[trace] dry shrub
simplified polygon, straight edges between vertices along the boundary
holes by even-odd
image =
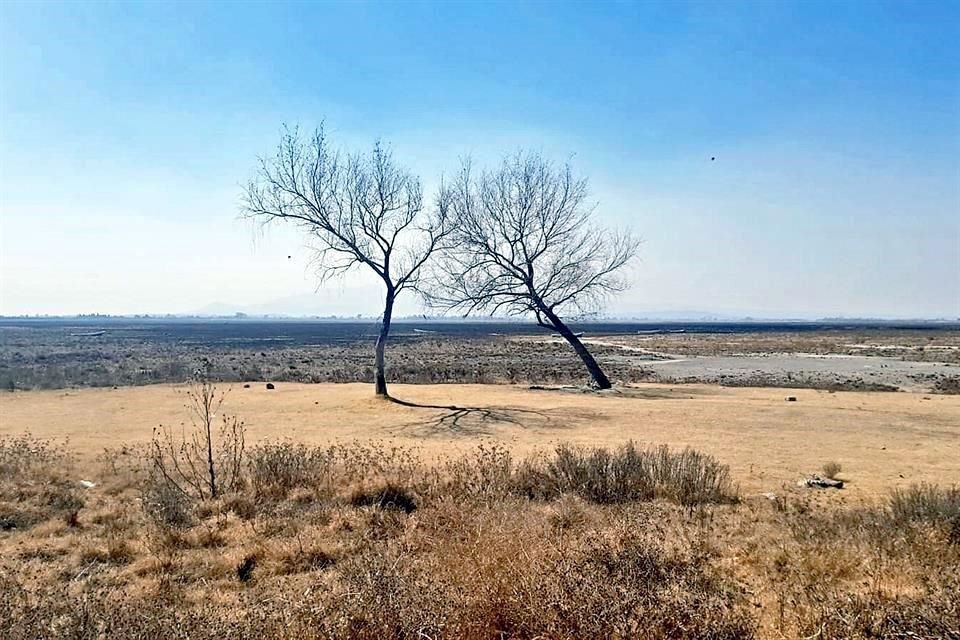
[[[553,458],[547,460],[546,478],[553,483],[556,493],[573,492],[590,501],[602,504],[652,500],[659,498],[673,500],[684,506],[712,503],[728,503],[736,500],[736,490],[731,482],[728,467],[719,463],[712,457],[689,448],[677,453],[665,446],[644,450],[638,449],[631,441],[612,452],[604,448],[585,450],[563,445],[557,447]]]
[[[395,509],[409,514],[417,509],[417,501],[415,497],[408,489],[395,483],[389,482],[379,486],[356,489],[351,495],[349,501],[352,506],[359,507],[374,506],[381,509]]]
[[[28,434],[12,437],[0,437],[0,531],[25,530],[58,516],[70,527],[79,527],[79,512],[84,506],[85,502],[76,486],[68,479],[69,459],[64,449],[46,440],[36,439]]]
[[[288,499],[293,492],[309,492],[311,502],[315,497],[332,496],[345,484],[406,486],[431,499],[455,496],[462,500],[498,500],[508,496],[520,496],[538,500],[552,500],[565,493],[571,493],[600,504],[668,499],[686,506],[735,501],[737,492],[731,481],[728,468],[709,456],[691,449],[675,452],[666,447],[639,450],[632,442],[611,451],[605,448],[582,449],[560,444],[550,456],[539,452],[515,462],[510,452],[501,446],[481,444],[466,454],[425,467],[410,449],[353,443],[332,445],[325,448],[311,448],[301,444],[274,443],[257,446],[249,454],[249,470],[251,483],[258,498],[272,500]]]
[[[479,445],[476,450],[442,465],[425,490],[429,495],[442,496],[455,495],[470,499],[498,499],[510,495],[539,500],[552,500],[564,494],[575,494],[594,503],[607,504],[668,499],[685,506],[715,503],[729,503],[737,501],[737,490],[730,478],[729,468],[710,456],[689,448],[675,453],[665,446],[642,450],[630,442],[613,450],[600,447],[586,449],[562,444],[556,447],[551,455],[536,453],[516,463],[503,447]]]
[[[20,505],[5,503],[0,503],[0,532],[6,531],[21,530],[28,529],[46,520],[46,514],[38,510]]]
[[[186,392],[188,413],[191,421],[191,429],[178,435],[171,429],[162,425],[155,430],[149,449],[148,465],[151,473],[164,479],[182,493],[200,500],[216,497],[224,493],[238,490],[242,482],[243,460],[245,448],[245,424],[234,416],[222,414],[220,431],[216,434],[214,424],[225,400],[225,395],[219,392],[206,374],[198,371],[191,386]]]
[[[324,461],[319,449],[311,449],[304,445],[285,442],[261,444],[251,450],[248,457],[248,464],[252,485],[257,495],[283,499],[294,488],[315,484],[324,471]]]
[[[932,486],[919,486],[893,492],[887,505],[815,512],[809,508],[795,508],[784,516],[788,535],[779,541],[780,551],[771,557],[767,578],[768,589],[776,595],[779,612],[777,630],[786,635],[855,638],[903,637],[922,638],[960,637],[960,547],[949,542],[950,516],[955,513],[957,492]]]
[[[224,511],[233,513],[239,518],[243,520],[251,520],[256,517],[257,513],[256,503],[250,498],[241,494],[229,494],[221,498],[221,506]]]
[[[80,557],[84,563],[95,563],[119,565],[125,565],[130,563],[135,557],[135,551],[129,542],[120,538],[110,538],[104,546],[93,546],[87,547],[81,550]]]
[[[360,555],[340,564],[346,591],[344,598],[346,613],[337,632],[344,637],[369,638],[435,637],[450,638],[498,638],[673,637],[752,638],[754,624],[741,594],[715,572],[705,557],[684,549],[672,549],[644,533],[618,529],[602,535],[590,530],[556,543],[535,520],[513,516],[524,502],[513,502],[496,507],[481,507],[441,518],[440,522],[460,524],[443,528],[429,526],[432,533],[415,552],[389,544],[379,552]]]
[[[836,479],[837,475],[842,471],[842,465],[835,461],[829,461],[822,466],[822,471],[825,477],[831,479]]]
[[[391,481],[407,484],[416,476],[422,474],[421,465],[413,450],[401,447],[388,447],[381,444],[356,442],[311,448],[301,444],[281,442],[258,445],[250,452],[248,466],[251,482],[258,497],[270,499],[282,499],[295,489],[310,488],[320,495],[331,495],[344,485],[352,482]]]
[[[184,492],[178,485],[159,473],[152,472],[147,475],[143,483],[141,497],[144,512],[153,523],[164,528],[182,529],[191,525],[194,520],[192,511],[194,501],[191,495]]]
[[[905,522],[930,522],[935,523],[952,522],[960,519],[960,486],[942,487],[929,484],[913,485],[906,489],[898,489],[892,495],[890,501],[890,509],[891,515],[894,520]]]
[[[223,534],[218,528],[209,526],[202,526],[193,536],[191,541],[194,547],[209,549],[220,548],[226,546],[226,540]]]
[[[83,499],[78,495],[76,490],[70,483],[63,481],[53,481],[43,487],[40,498],[45,505],[56,511],[76,511],[83,507],[84,503]]]
[[[512,456],[508,450],[498,445],[487,445],[480,443],[474,450],[455,459],[445,461],[434,471],[438,474],[434,479],[433,492],[440,495],[453,496],[467,496],[471,498],[487,498],[496,499],[514,492],[514,466]]]
[[[587,511],[582,500],[575,496],[565,495],[560,498],[556,503],[549,516],[549,521],[553,528],[559,531],[563,531],[575,529],[583,525],[588,519]]]
[[[6,436],[0,437],[0,477],[8,480],[27,479],[45,475],[51,469],[62,466],[67,457],[64,448],[55,445],[49,440],[37,439],[28,433],[18,436]]]

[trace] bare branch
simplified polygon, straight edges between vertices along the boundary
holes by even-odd
[[[315,244],[314,262],[320,282],[340,276],[358,267],[368,268],[384,282],[386,292],[385,309],[377,353],[377,381],[384,378],[382,348],[389,332],[394,297],[406,288],[419,288],[421,271],[435,252],[444,248],[451,231],[449,209],[440,198],[431,212],[424,205],[422,186],[418,178],[396,164],[389,148],[377,141],[369,153],[342,154],[332,149],[321,126],[310,135],[303,135],[297,127],[284,127],[279,144],[273,156],[260,159],[255,175],[243,192],[241,214],[264,224],[280,221],[297,225],[307,232]]]
[[[576,178],[569,166],[557,167],[535,153],[520,153],[504,160],[497,169],[476,175],[468,159],[455,180],[442,188],[442,198],[450,212],[451,237],[435,263],[426,296],[430,306],[469,314],[477,311],[534,317],[539,326],[562,333],[578,351],[600,386],[610,386],[592,358],[562,321],[561,316],[581,317],[599,310],[608,297],[627,288],[623,273],[638,251],[638,243],[630,234],[612,232],[592,224],[586,179]]]

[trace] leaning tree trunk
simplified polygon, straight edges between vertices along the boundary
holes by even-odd
[[[544,315],[547,317],[554,328],[573,348],[582,361],[592,378],[598,389],[610,389],[612,386],[609,380],[593,356],[586,347],[574,333],[557,315],[548,309],[544,309]]]
[[[388,396],[388,393],[385,374],[385,348],[390,329],[395,296],[395,292],[388,286],[385,302],[383,317],[376,345],[376,365],[375,382],[376,388],[375,392],[377,396]]]

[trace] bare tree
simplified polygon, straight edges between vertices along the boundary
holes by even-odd
[[[586,180],[574,177],[569,166],[557,167],[536,153],[521,153],[505,160],[496,170],[475,175],[468,160],[457,178],[442,189],[454,230],[450,249],[445,250],[428,293],[429,304],[468,314],[475,311],[533,316],[539,326],[558,332],[575,350],[600,389],[610,388],[610,381],[587,348],[561,317],[582,317],[599,309],[607,297],[626,288],[623,270],[636,254],[639,242],[629,234],[612,232],[592,224]]]
[[[345,155],[331,148],[321,127],[309,135],[302,135],[298,128],[285,128],[274,156],[260,159],[256,174],[245,189],[242,210],[245,215],[267,223],[278,220],[300,225],[317,244],[317,262],[321,281],[343,274],[356,267],[369,269],[383,281],[385,288],[384,309],[375,351],[377,395],[387,396],[384,352],[390,329],[395,300],[402,291],[417,288],[424,264],[443,243],[449,232],[444,206],[425,208],[420,180],[394,163],[391,152],[377,142],[370,153]]]

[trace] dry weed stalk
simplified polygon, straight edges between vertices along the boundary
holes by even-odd
[[[190,415],[192,429],[176,437],[170,427],[161,425],[154,432],[151,446],[150,467],[161,478],[185,496],[202,500],[216,497],[236,489],[241,482],[245,443],[245,424],[235,416],[223,415],[218,438],[214,433],[214,424],[226,398],[208,378],[199,372],[186,393],[188,400],[186,407]]]

